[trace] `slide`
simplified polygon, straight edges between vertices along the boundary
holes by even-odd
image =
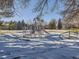
[[[50,33],[43,29],[44,32],[48,34],[50,34]]]

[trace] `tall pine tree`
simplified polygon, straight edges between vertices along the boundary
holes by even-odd
[[[58,21],[58,29],[62,29],[62,22],[60,18]]]
[[[56,20],[51,20],[49,23],[49,28],[52,29],[56,29]]]

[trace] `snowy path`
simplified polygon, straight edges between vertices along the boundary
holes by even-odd
[[[41,39],[37,41],[38,40],[34,41],[36,40],[32,41],[34,40],[30,41],[26,41],[15,39],[10,39],[12,38],[6,39],[3,37],[1,37],[0,40],[0,59],[79,59],[79,40],[78,39],[72,40],[74,39],[66,39],[57,41],[53,40],[55,41],[46,39],[42,40],[44,39]]]

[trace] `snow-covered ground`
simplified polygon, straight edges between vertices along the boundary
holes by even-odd
[[[8,35],[4,35],[0,36],[0,59],[79,59],[79,39],[61,39],[57,37],[57,38],[46,39],[46,38],[33,39],[29,39],[28,37],[28,39],[22,38],[16,38],[16,36]]]

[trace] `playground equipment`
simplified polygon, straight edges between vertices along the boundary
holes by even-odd
[[[44,21],[38,17],[37,17],[33,19],[33,24],[31,25],[29,30],[30,30],[28,35],[25,31],[23,38],[24,37],[29,38],[42,38],[46,36],[48,34],[49,34],[44,28]]]
[[[44,26],[44,22],[41,18],[40,15],[42,14],[39,15],[33,19],[33,22],[30,26],[30,24],[26,26],[28,27],[25,27],[25,30],[15,33],[14,35],[19,38],[26,38],[24,39],[29,38],[53,38],[55,36],[61,37],[60,36],[59,34],[55,35],[57,34],[53,35],[49,33],[49,32],[45,30]]]
[[[32,38],[32,39],[35,39],[35,38],[47,38],[47,39],[55,39],[55,38],[58,39],[58,38],[63,39],[60,34],[55,34],[55,33],[50,34],[48,31],[45,30],[45,28],[44,28],[44,21],[38,17],[37,17],[33,19],[33,24],[30,26],[30,28],[28,32],[24,32],[23,38]],[[27,30],[26,30],[27,31]],[[29,33],[28,33],[29,32]],[[28,34],[27,33],[28,33]]]

